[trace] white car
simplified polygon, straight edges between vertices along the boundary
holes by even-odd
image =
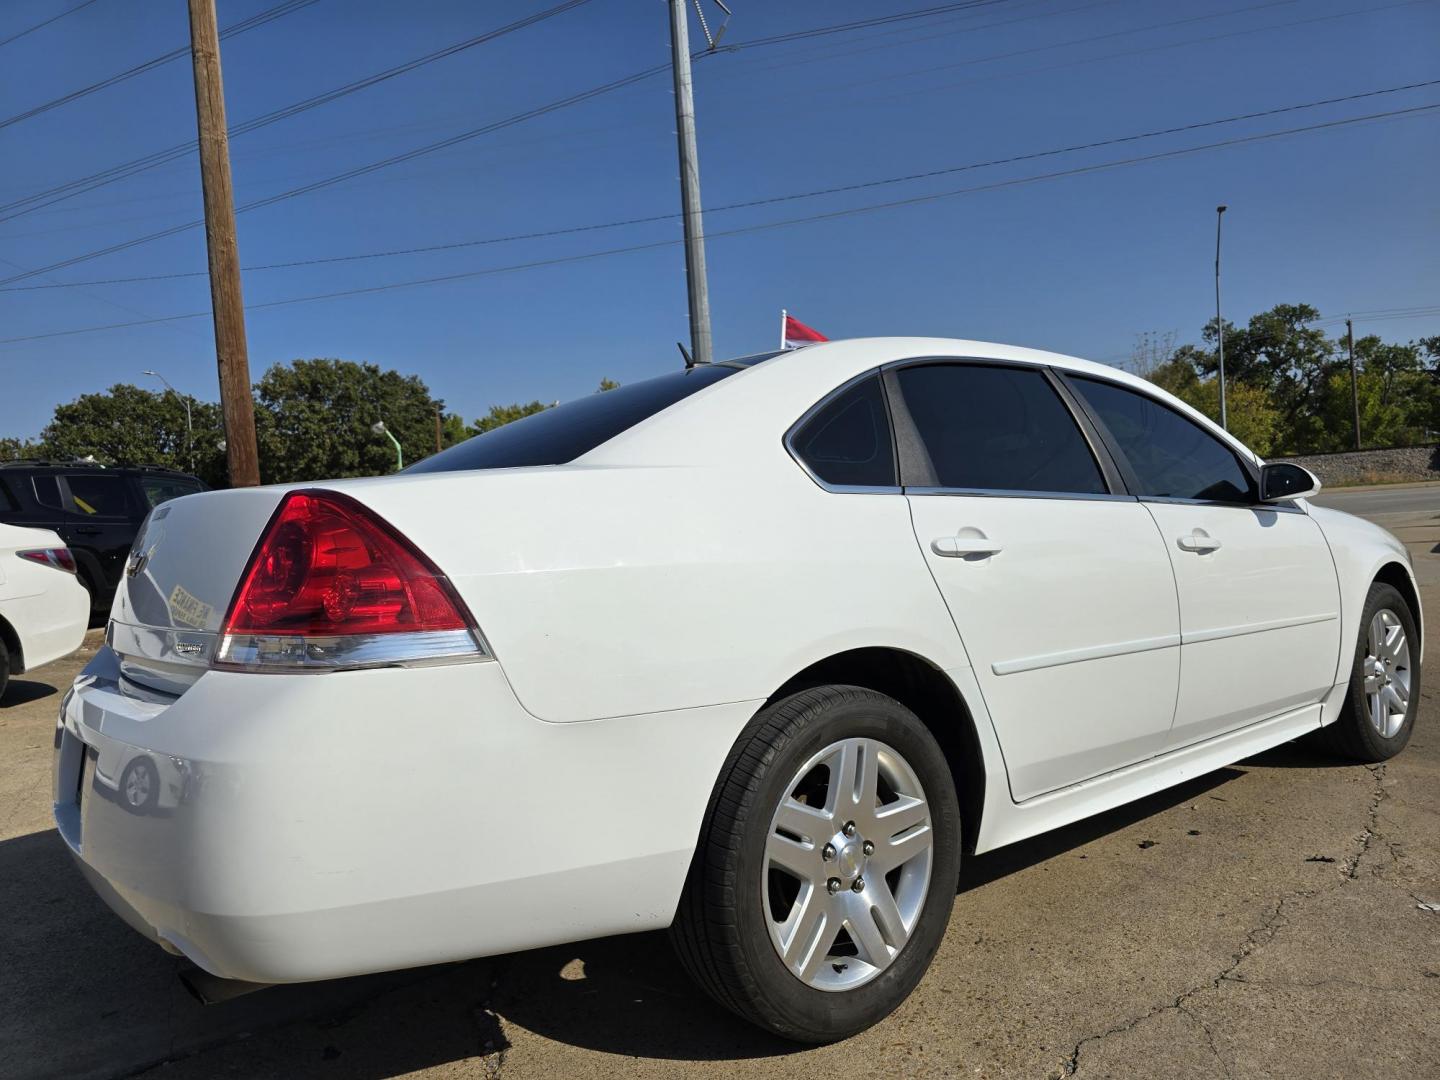
[[[1419,699],[1422,619],[1405,548],[1379,527],[1305,502],[1319,482],[1293,464],[1267,465],[1209,421],[1137,377],[1078,359],[975,341],[896,338],[839,342],[679,371],[568,403],[461,444],[392,477],[198,494],[156,508],[134,547],[101,651],[66,699],[57,740],[54,797],[58,828],[96,889],[135,927],[213,976],[255,984],[318,980],[666,927],[699,984],[739,1015],[797,1041],[834,1041],[882,1019],[919,981],[946,930],[961,859],[1075,821],[1311,733],[1355,760],[1381,761],[1406,745]],[[144,753],[174,765],[174,808],[138,814],[86,782],[95,761]]]
[[[54,531],[0,524],[0,699],[4,696],[10,678],[70,654],[80,647],[88,624],[89,608],[88,595],[76,576],[76,559]]]

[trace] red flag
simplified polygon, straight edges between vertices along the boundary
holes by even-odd
[[[827,337],[786,313],[784,317],[783,336],[783,343],[785,348],[796,348],[830,340]]]

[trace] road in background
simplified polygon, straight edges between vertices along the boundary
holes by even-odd
[[[92,632],[87,652],[18,680],[0,715],[0,1077],[123,1077],[164,1065],[165,1080],[237,1077],[676,1077],[952,1076],[977,1077],[1413,1077],[1440,1073],[1440,701],[1426,691],[1411,746],[1391,763],[1372,767],[1339,764],[1298,742],[1066,829],[966,861],[950,927],[933,967],[912,998],[880,1026],[835,1047],[803,1048],[778,1041],[736,1020],[692,988],[659,933],[620,937],[429,969],[270,990],[208,1009],[190,1000],[174,976],[181,965],[119,922],[82,881],[50,824],[50,747],[59,694],[100,640]],[[1440,612],[1440,486],[1322,495],[1321,503],[1356,506],[1378,496],[1382,520],[1399,523],[1418,565],[1425,605]],[[483,833],[482,822],[455,831],[457,844]],[[390,797],[377,777],[375,798]]]
[[[1383,521],[1383,517],[1394,514],[1424,514],[1432,518],[1440,518],[1440,481],[1431,483],[1388,485],[1330,489],[1324,490],[1313,500],[1316,504]]]

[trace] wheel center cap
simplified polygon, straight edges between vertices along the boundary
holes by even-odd
[[[865,860],[863,849],[863,841],[857,837],[847,841],[837,849],[836,866],[840,876],[848,882],[860,874],[864,866]]]

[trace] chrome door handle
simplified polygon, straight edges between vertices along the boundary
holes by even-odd
[[[1177,537],[1177,544],[1183,550],[1199,553],[1208,553],[1218,549],[1223,545],[1218,538],[1211,537],[1202,530],[1196,529],[1190,534]]]
[[[981,535],[979,536],[945,536],[932,539],[931,548],[935,554],[946,557],[963,557],[977,555],[990,555],[997,554],[1003,550],[1003,546]]]

